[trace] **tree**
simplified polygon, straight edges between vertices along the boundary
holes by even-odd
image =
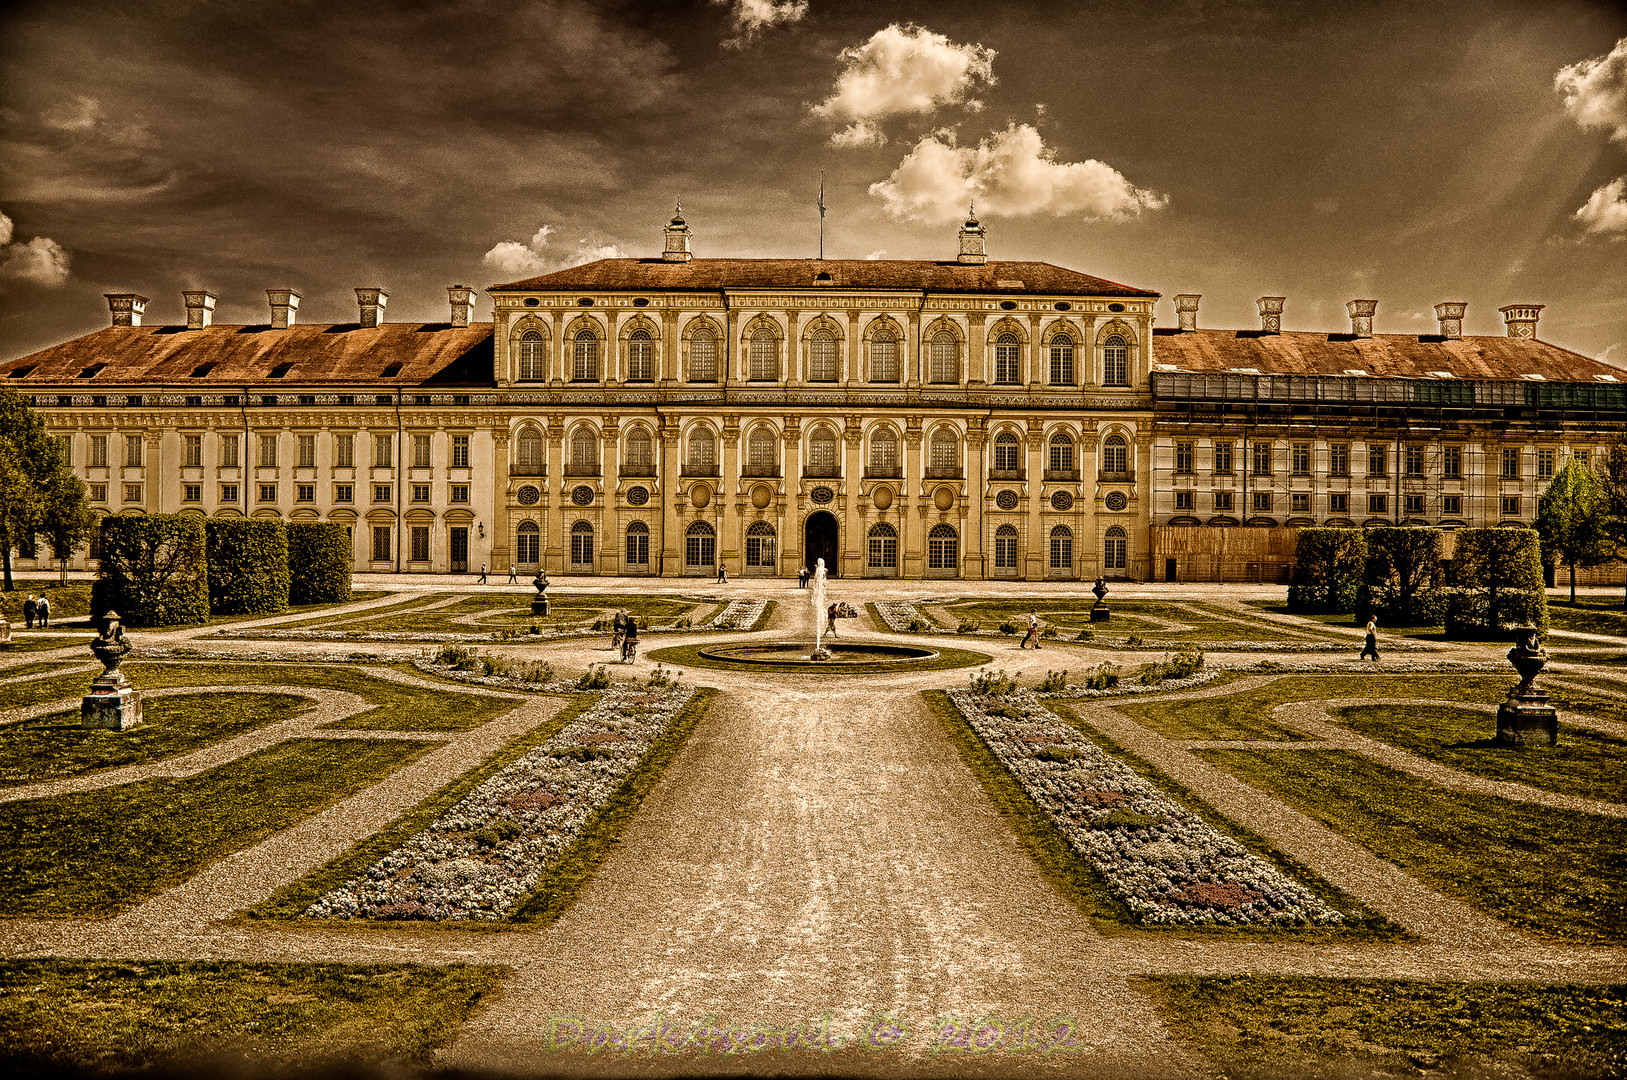
[[[1612,553],[1611,558],[1627,563],[1627,436],[1618,435],[1607,448],[1594,475],[1600,487],[1603,506],[1599,520],[1600,528]],[[1627,593],[1624,593],[1623,607],[1627,607]]]
[[[18,450],[9,442],[0,439],[0,547],[3,551],[4,591],[13,591],[11,552],[15,549],[25,547],[36,530],[38,522],[43,513],[43,499]]]
[[[1367,530],[1367,551],[1359,615],[1381,614],[1390,625],[1420,626],[1437,624],[1444,617],[1444,597],[1434,587],[1439,576],[1442,533],[1436,529],[1413,527],[1378,527]]]
[[[1593,472],[1573,457],[1554,477],[1539,501],[1535,527],[1541,539],[1544,563],[1562,562],[1569,567],[1571,604],[1576,602],[1576,568],[1599,566],[1615,558],[1615,547],[1602,524],[1607,504],[1603,490]]]
[[[110,610],[117,611],[127,626],[162,626],[205,622],[210,615],[204,519],[196,515],[105,516],[101,522],[101,548],[100,575],[92,590],[92,613],[98,619]]]
[[[66,561],[89,536],[88,508],[84,485],[64,462],[59,443],[46,433],[43,423],[21,396],[11,390],[0,390],[0,562],[3,566],[3,591],[14,591],[11,551],[33,547],[37,537],[44,534],[57,557]]]
[[[1296,539],[1296,561],[1289,591],[1288,606],[1291,610],[1313,612],[1348,612],[1354,610],[1366,555],[1366,538],[1363,530],[1351,528],[1318,527],[1299,529]]]
[[[1448,636],[1483,633],[1494,639],[1510,626],[1527,624],[1536,626],[1544,636],[1547,632],[1548,616],[1539,537],[1534,530],[1519,528],[1477,528],[1458,531],[1455,557],[1460,587],[1448,602],[1446,618]]]
[[[275,614],[287,609],[289,594],[289,554],[287,528],[281,519],[209,519],[204,522],[206,534],[210,606],[212,614]]]

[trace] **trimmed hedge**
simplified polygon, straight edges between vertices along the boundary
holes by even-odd
[[[217,615],[277,614],[287,609],[289,598],[289,553],[286,526],[280,519],[251,518],[208,519],[206,525],[209,589],[211,612]]]
[[[1341,613],[1355,611],[1367,551],[1365,531],[1356,528],[1317,527],[1299,529],[1296,543],[1296,563],[1288,594],[1287,605],[1291,610],[1311,612]]]
[[[100,576],[93,584],[91,605],[93,616],[98,620],[110,610],[117,612],[125,625],[136,627],[166,626],[206,622],[210,613],[204,518],[191,515],[159,515],[125,516],[109,515],[100,522]]]
[[[294,523],[287,525],[287,554],[289,574],[288,602],[296,605],[346,602],[352,598],[352,543],[346,526],[336,523]]]
[[[1360,620],[1377,615],[1382,626],[1436,626],[1445,620],[1447,596],[1438,586],[1441,570],[1442,533],[1435,529],[1415,527],[1374,527],[1365,530],[1367,548],[1362,585],[1357,598],[1357,613]]]
[[[1461,530],[1457,535],[1455,558],[1458,588],[1447,604],[1446,621],[1447,636],[1476,636],[1502,638],[1510,625],[1534,624],[1545,636],[1549,624],[1539,535],[1532,529],[1482,528]]]

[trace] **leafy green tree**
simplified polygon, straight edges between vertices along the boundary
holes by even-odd
[[[1458,588],[1447,604],[1446,627],[1449,636],[1487,635],[1487,639],[1496,639],[1510,626],[1526,624],[1536,626],[1545,637],[1549,625],[1539,537],[1534,530],[1519,528],[1477,528],[1458,531],[1455,558],[1458,571]]]
[[[65,562],[88,539],[90,526],[85,487],[64,461],[58,442],[48,435],[41,420],[15,391],[0,390],[0,562],[3,566],[3,590],[13,592],[12,550],[32,548],[39,536],[44,535],[57,557]]]
[[[19,451],[9,442],[0,439],[0,553],[3,557],[4,591],[14,591],[11,554],[14,549],[26,547],[36,531],[43,512],[44,500]]]
[[[1355,610],[1367,549],[1365,531],[1356,528],[1314,527],[1298,529],[1296,540],[1296,561],[1288,596],[1288,608],[1298,611],[1335,613]]]
[[[1615,548],[1602,523],[1608,503],[1593,471],[1572,457],[1554,477],[1539,501],[1535,527],[1541,539],[1545,564],[1563,562],[1569,569],[1571,603],[1576,602],[1576,568],[1599,566],[1615,558]]]
[[[1599,462],[1595,474],[1604,504],[1599,520],[1599,526],[1612,553],[1611,558],[1621,562],[1627,562],[1627,436],[1618,436],[1610,444]],[[1627,593],[1624,593],[1624,607],[1627,607]]]
[[[1435,529],[1415,527],[1378,527],[1367,530],[1367,556],[1363,573],[1363,583],[1358,609],[1358,616],[1380,614],[1389,625],[1421,626],[1438,624],[1444,616],[1445,597],[1434,587],[1440,575],[1441,532]]]
[[[110,610],[118,612],[125,624],[134,627],[164,626],[205,622],[210,615],[204,518],[197,515],[110,515],[100,520],[101,546],[100,575],[92,587],[92,614],[98,620]]]

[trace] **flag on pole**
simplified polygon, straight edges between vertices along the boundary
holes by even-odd
[[[821,171],[821,176],[818,203],[819,216],[820,222],[819,245],[819,259],[823,261],[823,231],[824,221],[826,214],[826,207],[824,193],[823,171]]]

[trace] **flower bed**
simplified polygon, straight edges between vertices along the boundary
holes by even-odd
[[[379,652],[328,652],[258,649],[251,652],[219,649],[201,649],[189,646],[157,647],[138,646],[126,657],[126,662],[149,660],[224,661],[258,662],[271,661],[298,663],[347,663],[385,665],[413,662],[423,656],[422,650]]]
[[[693,688],[617,687],[606,692],[561,731],[487,780],[428,827],[344,886],[326,894],[302,914],[322,918],[439,921],[502,919],[579,835],[598,810],[608,802],[694,694]]]
[[[1078,684],[1068,684],[1064,690],[1038,693],[1040,698],[1079,699],[1098,698],[1184,690],[1204,684],[1225,674],[1228,669],[1220,668],[1209,668],[1184,678],[1171,678],[1156,684],[1143,684],[1137,681],[1135,672],[1123,673],[1117,686],[1106,689],[1094,689]]]
[[[992,698],[957,688],[947,693],[983,741],[1050,818],[1071,846],[1097,867],[1143,925],[1333,924],[1343,917],[1307,889],[1218,831],[1040,706],[1030,690]]]
[[[764,611],[768,601],[763,599],[732,600],[706,625],[711,629],[729,631],[748,630],[753,627]]]
[[[918,621],[934,631],[938,630],[931,619],[918,609],[914,603],[901,601],[876,601],[873,605],[874,609],[890,631],[900,633],[910,632],[911,621]]]

